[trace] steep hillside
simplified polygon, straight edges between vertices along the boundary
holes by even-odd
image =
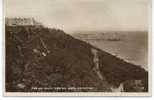
[[[147,85],[148,83],[148,72],[147,72],[139,66],[134,65],[126,62],[110,54],[92,46],[80,40],[74,38],[67,34],[61,30],[55,29],[50,29],[45,27],[25,26],[6,26],[6,91],[36,91],[84,91],[105,91],[103,92],[111,91],[111,86],[119,86],[120,83],[130,80],[142,80],[144,84],[145,90],[146,92],[148,87]],[[100,72],[106,80],[100,80],[96,72],[93,70],[95,66],[95,62],[93,61],[94,55],[91,51],[91,49],[96,49],[98,52],[99,64],[100,68]],[[48,87],[48,88],[57,87],[92,87],[87,89],[43,89]],[[32,89],[36,87],[42,87],[42,89],[38,90]]]

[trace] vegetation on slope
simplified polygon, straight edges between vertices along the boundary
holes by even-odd
[[[109,84],[118,84],[127,80],[131,80],[138,79],[146,80],[144,85],[147,85],[147,81],[148,73],[143,69],[139,66],[134,65],[126,62],[106,52],[102,51],[96,48],[98,50],[99,50],[100,66],[101,73],[106,77],[106,81],[102,81],[97,77],[96,73],[92,70],[94,65],[93,60],[93,55],[91,52],[91,48],[95,48],[91,45],[77,39],[75,39],[61,30],[55,29],[50,29],[45,27],[25,26],[15,26],[11,27],[6,25],[6,91],[22,91],[20,92],[27,91],[110,91]],[[92,87],[92,89],[86,90],[88,89],[76,90],[66,90],[68,89],[60,90],[56,90],[52,89],[46,90],[36,90],[32,87],[42,87],[46,88],[46,87],[50,88],[55,87]]]

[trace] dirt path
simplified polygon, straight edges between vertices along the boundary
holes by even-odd
[[[91,51],[94,56],[93,59],[93,61],[95,65],[94,64],[94,68],[93,68],[100,80],[104,80],[104,78],[100,71],[99,66],[99,59],[98,50],[97,50],[93,48],[91,48]]]
[[[101,72],[100,73],[99,63],[99,59],[98,50],[97,50],[93,48],[91,48],[91,51],[94,56],[93,59],[94,64],[95,64],[93,69],[99,78],[101,80],[105,82],[104,79],[105,81],[105,79]],[[112,92],[123,92],[124,91],[123,87],[123,83],[122,83],[118,86],[120,87],[115,87],[111,85],[110,89],[111,89]]]

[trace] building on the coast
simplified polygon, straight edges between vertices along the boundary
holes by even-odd
[[[8,26],[41,26],[41,23],[38,22],[33,19],[35,18],[6,18],[5,20],[5,24]]]

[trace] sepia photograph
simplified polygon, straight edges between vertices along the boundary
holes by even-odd
[[[150,26],[151,22],[151,0],[4,0],[4,25],[5,45],[4,94],[7,96],[150,96],[151,90],[151,78],[150,52],[151,30]]]

